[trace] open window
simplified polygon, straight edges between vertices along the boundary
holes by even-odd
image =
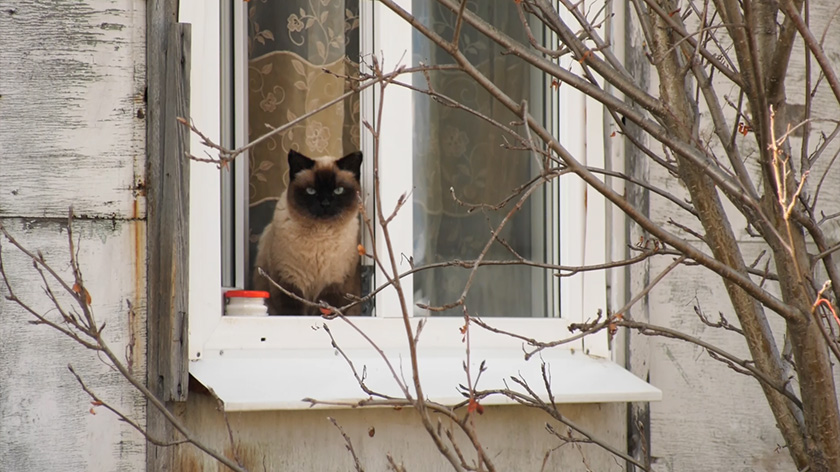
[[[273,213],[273,206],[287,183],[286,156],[291,148],[316,157],[363,150],[362,197],[369,214],[373,215],[373,139],[362,123],[368,122],[381,129],[379,170],[381,200],[388,214],[403,194],[410,199],[388,227],[401,272],[427,264],[475,259],[516,200],[499,210],[470,210],[464,203],[496,205],[537,174],[538,160],[525,151],[510,150],[496,127],[464,111],[445,106],[428,95],[392,83],[381,97],[377,87],[369,88],[265,140],[220,173],[212,164],[191,163],[189,349],[192,375],[215,390],[230,410],[307,407],[303,397],[350,401],[364,397],[345,360],[333,351],[319,317],[240,318],[223,316],[222,289],[250,287],[257,239]],[[223,0],[220,6],[195,0],[182,0],[181,21],[193,23],[192,118],[199,129],[227,147],[240,147],[344,94],[353,87],[348,79],[368,70],[374,52],[387,73],[399,66],[446,62],[448,57],[378,2],[291,1],[273,2]],[[543,340],[562,338],[569,324],[593,318],[607,304],[607,279],[604,271],[588,272],[562,278],[541,267],[502,264],[479,268],[466,301],[471,314],[485,317],[498,328]],[[544,264],[584,265],[605,262],[608,250],[606,202],[571,175],[536,191],[498,234],[485,259],[507,262],[520,257]],[[461,44],[477,65],[553,129],[571,152],[595,166],[604,166],[604,119],[601,107],[569,88],[555,88],[533,69],[478,38],[468,27],[462,28]],[[609,361],[610,349],[604,332],[541,354],[567,381],[559,383],[554,395],[559,402],[657,400],[659,392]],[[460,401],[454,389],[463,374],[462,311],[436,312],[415,308],[410,316],[428,318],[419,344],[427,395],[436,401]],[[456,98],[488,118],[506,124],[517,119],[460,72],[439,70],[398,77],[399,82]],[[353,323],[396,362],[407,358],[402,318],[394,289],[385,288]],[[410,307],[442,305],[459,298],[470,270],[456,267],[441,267],[417,272],[402,279]],[[526,364],[518,339],[473,329],[473,362],[489,361],[489,384],[514,373],[538,372],[538,360]],[[337,342],[355,363],[366,365],[369,386],[394,394],[395,384],[367,340],[339,319],[328,325]],[[479,2],[469,6],[513,36],[527,41],[513,3]],[[431,0],[403,0],[403,6],[440,33],[452,35],[455,17]],[[364,292],[385,284],[385,278],[367,258],[361,258]],[[385,255],[385,243],[379,230],[361,235],[363,245]],[[193,155],[201,152],[199,141],[192,140]],[[384,105],[381,123],[376,123],[379,104]]]

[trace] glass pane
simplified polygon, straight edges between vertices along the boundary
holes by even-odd
[[[437,104],[425,95],[417,94],[415,98],[414,179],[414,257],[416,265],[477,258],[496,227],[515,204],[516,198],[498,211],[472,211],[453,200],[450,187],[463,202],[496,205],[538,173],[530,153],[503,148],[502,133],[492,125],[466,112]],[[521,266],[480,267],[466,300],[470,314],[482,316],[546,316],[552,282],[543,270]],[[531,72],[526,64],[511,55],[501,55],[503,51],[465,23],[460,38],[461,49],[476,66],[515,100],[527,100],[532,114],[542,116],[541,84],[533,84]],[[510,248],[495,241],[486,256],[486,260],[514,260],[518,256],[544,263],[551,243],[544,240],[545,195],[539,190],[498,235]],[[431,81],[433,89],[504,124],[518,119],[465,74],[451,71],[431,72]],[[460,297],[470,273],[469,269],[449,267],[419,272],[414,275],[415,302],[439,306],[455,301]],[[513,2],[468,1],[467,8],[520,41],[528,42]],[[443,37],[453,37],[456,16],[432,0],[413,0],[413,13]],[[418,33],[414,33],[413,63],[438,64],[452,62],[452,58]],[[413,85],[426,89],[425,79],[418,74]],[[459,316],[463,313],[458,307],[442,314]]]
[[[279,1],[253,0],[248,3],[248,142],[253,141],[272,129],[286,124],[298,117],[314,110],[348,91],[349,83],[343,76],[359,76],[359,15],[358,0],[289,0]],[[292,149],[310,157],[343,156],[360,149],[360,127],[359,98],[356,94],[256,146],[249,154],[249,266],[248,274],[252,273],[259,238],[264,228],[271,221],[277,201],[289,183],[287,156]]]

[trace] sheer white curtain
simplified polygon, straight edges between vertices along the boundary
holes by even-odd
[[[475,259],[491,236],[491,232],[515,203],[516,199],[497,211],[469,210],[452,199],[450,187],[463,202],[496,205],[537,174],[530,153],[503,148],[502,133],[492,125],[463,111],[440,105],[424,95],[415,96],[414,179],[414,256],[416,265],[459,259]],[[466,300],[470,314],[484,316],[546,316],[548,291],[544,271],[522,266],[481,267]],[[528,100],[532,110],[542,110],[542,95],[532,83],[529,67],[513,56],[501,55],[501,50],[465,24],[459,40],[461,49],[476,66],[515,100]],[[544,241],[543,193],[539,190],[498,236],[523,258],[544,261],[548,241]],[[518,119],[463,73],[448,71],[431,72],[432,88],[504,124]],[[457,300],[467,281],[469,269],[443,268],[414,274],[415,302],[442,305]],[[467,7],[510,35],[528,43],[513,2],[468,1]],[[455,16],[432,0],[414,0],[413,12],[426,24],[445,37],[454,35]],[[439,64],[451,61],[451,57],[415,32],[413,63]],[[511,260],[517,257],[501,243],[495,242],[486,256],[487,260]],[[426,88],[425,78],[419,76],[414,79],[416,87]],[[463,314],[459,308],[442,313],[454,316]]]

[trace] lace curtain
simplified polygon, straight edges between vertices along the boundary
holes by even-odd
[[[490,229],[496,227],[515,202],[498,211],[470,211],[452,199],[450,188],[464,202],[496,205],[536,174],[529,153],[504,149],[501,132],[487,122],[460,110],[438,104],[425,95],[416,94],[415,98],[414,173],[414,258],[417,265],[460,259],[476,259],[491,236]],[[545,314],[546,285],[544,272],[521,266],[481,267],[467,298],[467,306],[471,313],[483,316],[532,316]],[[515,100],[528,99],[532,112],[541,108],[542,96],[533,94],[529,70],[523,61],[507,54],[465,24],[459,39],[461,49],[482,72]],[[452,71],[431,72],[432,89],[504,124],[518,119],[465,74]],[[542,196],[538,192],[508,224],[498,236],[521,256],[539,261],[544,259],[546,241],[541,241],[543,218],[539,211]],[[435,305],[447,304],[458,299],[467,281],[469,270],[458,268],[442,268],[415,274],[415,301]],[[513,2],[468,1],[466,7],[516,39],[528,42]],[[453,37],[456,17],[433,0],[414,0],[413,9],[416,16],[444,37]],[[449,55],[415,31],[414,38],[414,63],[440,64],[453,62]],[[491,248],[485,259],[510,260],[516,257],[498,241]],[[427,85],[423,76],[414,78],[415,86],[425,89]],[[460,308],[443,314],[461,316]]]
[[[250,0],[248,10],[248,51],[249,57],[248,80],[248,140],[252,141],[274,128],[281,126],[347,92],[347,83],[341,76],[358,76],[359,45],[358,40],[358,0]],[[251,261],[253,261],[259,236],[271,219],[276,201],[289,183],[287,156],[291,148],[309,156],[343,156],[360,148],[359,97],[354,94],[343,103],[324,110],[257,146],[250,152],[249,173],[249,216]]]
[[[493,212],[469,212],[450,198],[450,187],[464,202],[497,204],[535,174],[530,154],[501,148],[503,142],[499,130],[464,112],[439,105],[420,93],[414,95],[414,247],[416,264],[476,258],[490,236],[490,228],[496,226],[511,206]],[[347,90],[346,81],[339,76],[358,74],[358,0],[250,0],[249,5],[249,140],[319,107]],[[340,156],[360,148],[359,98],[356,94],[341,106],[333,106],[256,147],[250,154],[250,229],[252,262],[257,239],[273,214],[274,204],[288,183],[286,156],[290,148],[311,156],[330,155]],[[524,267],[481,267],[467,301],[470,312],[484,316],[529,316],[545,313],[546,287],[544,272]],[[464,24],[460,40],[462,50],[489,77],[516,100],[528,99],[532,112],[538,109],[543,97],[533,95],[529,70],[523,62],[505,54]],[[518,119],[463,74],[440,70],[431,74],[433,88],[504,124]],[[543,261],[545,250],[542,209],[539,204],[527,204],[498,237],[522,257]],[[469,270],[448,268],[415,273],[415,300],[422,303],[444,304],[458,299]],[[468,1],[467,7],[515,38],[527,41],[513,2]],[[432,0],[414,0],[412,7],[415,14],[439,33],[452,37],[455,17]],[[413,61],[438,64],[452,61],[450,57],[415,32]],[[486,259],[514,259],[509,249],[495,242]],[[426,88],[425,78],[418,74],[414,79],[417,87]],[[534,194],[533,202],[540,202],[543,196]],[[458,309],[444,314],[460,316]],[[336,74],[323,73],[324,67]]]

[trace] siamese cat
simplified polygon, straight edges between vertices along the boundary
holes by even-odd
[[[327,157],[312,159],[291,149],[288,155],[290,183],[279,199],[271,223],[265,228],[259,240],[255,266],[262,269],[276,282],[288,290],[307,300],[315,302],[322,300],[337,308],[350,302],[344,294],[360,295],[358,198],[362,152],[353,152],[339,159]],[[282,292],[255,270],[254,276],[254,289],[269,291],[269,313],[273,315],[320,315],[319,308],[307,306]],[[357,305],[346,314],[359,314],[361,308]]]

